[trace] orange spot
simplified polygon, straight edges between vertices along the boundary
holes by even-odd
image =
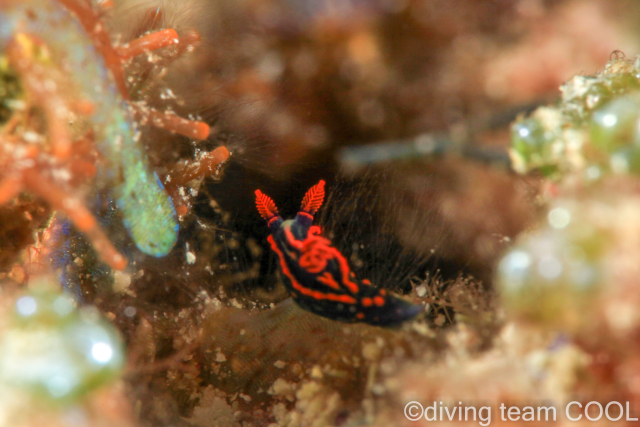
[[[387,294],[386,290],[382,289],[380,289],[379,293],[381,296],[385,296]]]
[[[341,295],[336,299],[334,300],[341,302],[342,302],[346,304],[355,304],[356,302],[357,301],[353,298],[349,296],[345,295]],[[327,294],[328,299],[333,299],[333,294]]]
[[[94,114],[95,110],[95,105],[91,101],[85,100],[78,100],[74,101],[71,101],[70,106],[72,110],[78,114],[85,116],[89,116]]]
[[[360,312],[356,314],[356,318],[359,319],[364,319],[365,315],[362,313]]]
[[[381,307],[382,306],[385,304],[385,300],[381,296],[377,296],[373,298],[373,302],[376,303],[374,304]]]
[[[362,283],[366,285],[371,285],[371,284],[370,280],[366,279],[364,279],[363,278]]]
[[[28,145],[25,151],[25,157],[32,159],[36,158],[39,155],[40,151],[35,145]]]
[[[175,206],[176,212],[179,217],[183,217],[187,214],[189,209],[187,205],[181,204]]]
[[[372,299],[367,297],[366,297],[362,299],[362,304],[364,307],[368,307],[372,305],[373,303]]]
[[[78,200],[70,197],[65,199],[62,203],[68,206],[73,206],[75,207],[64,209],[66,214],[70,216],[74,222],[74,223],[81,231],[85,232],[89,231],[97,226],[97,222],[95,218],[89,210]],[[69,209],[73,209],[73,214],[69,214]]]

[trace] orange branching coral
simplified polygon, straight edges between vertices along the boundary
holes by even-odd
[[[126,60],[149,51],[172,45],[179,43],[179,37],[177,32],[172,29],[167,29],[152,33],[151,33],[118,47],[117,52],[121,59]]]
[[[189,197],[184,188],[189,182],[211,176],[215,176],[219,173],[221,165],[228,160],[230,153],[226,147],[218,147],[210,152],[202,153],[197,160],[187,162],[176,165],[171,174],[166,177],[165,182],[165,187],[168,193],[172,198],[178,214],[181,217],[187,214],[190,206]]]
[[[101,168],[108,176],[115,167],[113,158],[104,159],[104,147],[98,152],[99,144],[112,145],[119,152],[118,139],[101,141],[120,132],[127,107],[131,106],[137,119],[163,129],[195,139],[206,139],[209,135],[209,125],[199,121],[184,119],[171,112],[161,112],[146,106],[141,101],[103,103],[104,98],[112,97],[111,93],[91,94],[77,90],[76,86],[95,87],[85,82],[104,80],[103,64],[115,83],[120,99],[131,100],[133,88],[127,86],[130,80],[122,64],[133,57],[172,45],[183,43],[171,58],[176,58],[198,42],[199,34],[187,31],[183,39],[172,29],[165,29],[146,35],[116,48],[113,43],[99,12],[88,3],[76,0],[60,0],[58,4],[34,0],[26,3],[10,2],[2,6],[4,16],[0,21],[14,32],[10,38],[0,41],[0,45],[22,90],[7,120],[0,121],[0,205],[7,203],[23,191],[32,192],[47,201],[52,209],[64,212],[80,231],[88,237],[104,261],[114,269],[123,269],[127,263],[98,225],[96,218],[84,201],[96,176],[101,186],[114,180],[96,175]],[[190,176],[198,173],[207,176],[206,167],[213,170],[228,157],[227,149],[219,149],[190,171]],[[69,59],[75,56],[94,63],[85,70]],[[91,41],[99,53],[98,57],[85,51]],[[86,34],[73,25],[73,19],[78,19]],[[120,112],[109,111],[114,105],[124,110]],[[68,71],[81,73],[71,79]],[[132,138],[137,143],[134,126]],[[181,171],[175,179],[180,182]]]
[[[67,174],[70,170],[83,170],[89,175],[84,178],[90,178],[94,172],[91,168],[83,168],[84,160],[70,159],[73,145],[67,122],[73,108],[73,102],[68,101],[61,89],[65,86],[61,70],[53,65],[45,64],[37,57],[37,46],[34,39],[22,34],[17,34],[14,41],[9,44],[7,51],[8,58],[20,76],[28,94],[30,103],[41,108],[46,122],[50,148],[46,152],[39,146],[28,142],[34,130],[33,119],[24,112],[17,112],[13,119],[14,125],[4,127],[0,133],[0,163],[4,172],[0,184],[0,203],[4,204],[16,196],[23,190],[29,190],[44,198],[53,208],[65,212],[78,228],[88,236],[105,261],[114,268],[121,269],[126,266],[126,260],[119,254],[99,227],[95,218],[79,197],[72,192],[67,184],[70,180]],[[38,135],[35,139],[45,139]],[[70,169],[64,167],[74,164]],[[63,175],[62,179],[55,176]]]

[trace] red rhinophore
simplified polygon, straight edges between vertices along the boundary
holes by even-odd
[[[322,205],[324,199],[325,193],[324,189],[325,181],[321,179],[318,184],[309,189],[304,198],[301,207],[301,211],[309,214],[314,215],[317,211]]]
[[[258,211],[263,218],[268,221],[274,217],[278,216],[278,211],[274,201],[259,190],[255,190],[256,198],[256,206]]]

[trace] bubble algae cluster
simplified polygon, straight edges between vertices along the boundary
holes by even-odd
[[[548,193],[541,196],[541,202],[547,206],[546,215],[534,229],[520,236],[499,263],[497,282],[507,312],[516,318],[524,319],[557,330],[579,333],[617,318],[616,311],[608,308],[605,301],[618,301],[632,291],[625,283],[632,283],[631,269],[621,264],[633,246],[631,234],[638,214],[637,176],[640,171],[640,60],[611,59],[602,72],[593,76],[575,76],[561,87],[562,96],[556,105],[539,108],[528,117],[522,117],[512,125],[512,144],[510,152],[516,171],[523,173],[534,172],[546,178]]]
[[[504,302],[509,311],[516,317],[522,317],[550,327],[559,326],[572,330],[581,327],[580,317],[586,308],[592,309],[597,302],[597,296],[603,285],[603,267],[602,256],[607,245],[607,231],[592,222],[593,217],[597,215],[597,206],[586,210],[575,201],[563,200],[554,205],[549,211],[545,222],[538,230],[519,240],[499,263],[498,285],[502,292]]]
[[[90,305],[77,309],[71,295],[48,291],[33,291],[17,298],[6,322],[7,326],[0,338],[0,391],[21,391],[37,399],[60,403],[68,403],[76,401],[98,387],[110,382],[119,376],[124,362],[124,352],[123,345],[115,328],[103,318],[97,309]]]
[[[559,179],[564,173],[583,172],[586,179],[598,178],[602,173],[638,173],[638,149],[640,141],[635,128],[640,117],[640,60],[630,61],[623,58],[617,58],[610,61],[601,73],[591,76],[575,76],[561,87],[562,96],[557,105],[539,108],[529,117],[521,118],[512,125],[512,144],[510,152],[515,170],[523,174],[535,169],[548,178]]]

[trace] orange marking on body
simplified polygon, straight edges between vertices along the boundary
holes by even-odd
[[[381,296],[385,296],[387,294],[386,290],[382,289],[380,289],[379,292]]]
[[[320,282],[334,289],[339,290],[341,289],[340,286],[329,272],[325,272],[325,273],[317,278]]]
[[[309,228],[309,234],[320,236],[322,232],[320,227],[316,225],[314,225]]]
[[[356,300],[350,296],[327,293],[326,294],[319,291],[315,291],[307,288],[300,284],[292,274],[289,269],[286,263],[286,259],[273,238],[273,236],[269,236],[268,240],[272,248],[279,258],[282,271],[290,280],[294,289],[302,294],[318,300],[327,300],[345,303],[346,304],[355,304]]]
[[[301,267],[314,274],[319,273],[326,268],[327,263],[329,259],[333,258],[333,253],[329,245],[331,241],[318,235],[319,233],[319,227],[311,227],[306,239],[302,241],[296,239],[289,227],[285,227],[284,231],[287,242],[293,247],[301,252],[299,263]]]
[[[288,243],[295,248],[301,251],[303,247],[303,241],[301,241],[297,240],[293,234],[288,226],[285,226],[284,229],[285,236],[287,240]]]
[[[301,266],[310,272],[315,274],[320,272],[326,268],[328,260],[332,258],[332,253],[328,250],[327,246],[319,244],[320,245],[315,245],[310,248],[304,248],[300,257],[299,262]]]
[[[306,212],[301,212],[303,211],[299,212],[298,211],[298,215],[300,215],[308,218],[312,220],[313,220],[314,216]]]
[[[374,304],[381,307],[382,306],[385,304],[385,300],[381,296],[377,296],[373,298],[373,302],[376,303]]]
[[[363,278],[362,283],[366,285],[371,285],[371,284],[370,280],[366,279],[364,279]]]
[[[256,198],[256,205],[257,209],[260,214],[265,220],[269,220],[273,217],[278,215],[278,211],[276,206],[272,199],[264,194],[259,190],[255,190]]]
[[[337,249],[331,248],[333,252],[334,256],[338,261],[339,266],[343,276],[342,281],[345,286],[349,289],[351,293],[356,294],[359,290],[358,285],[349,279],[349,275],[350,271],[347,260],[344,257]]]
[[[357,301],[353,298],[349,296],[345,295],[326,294],[327,299],[328,299],[340,302],[347,304],[355,304]]]
[[[361,302],[364,307],[368,307],[372,305],[373,305],[373,300],[370,298],[366,297],[364,298],[363,298]]]
[[[325,182],[324,180],[320,180],[319,183],[309,189],[305,195],[301,206],[301,210],[312,215],[316,213],[318,209],[322,206],[325,194],[324,188]]]
[[[356,314],[356,317],[361,320],[362,319],[364,319],[365,315],[362,313],[360,312]]]
[[[310,227],[306,240],[301,241],[297,240],[288,226],[284,228],[285,237],[290,245],[301,252],[300,261],[300,265],[312,273],[318,273],[324,269],[329,259],[336,259],[342,274],[342,284],[347,287],[352,294],[356,294],[359,290],[359,286],[350,279],[351,272],[346,259],[336,248],[330,246],[331,241],[319,235],[321,231],[320,227],[316,226]]]

